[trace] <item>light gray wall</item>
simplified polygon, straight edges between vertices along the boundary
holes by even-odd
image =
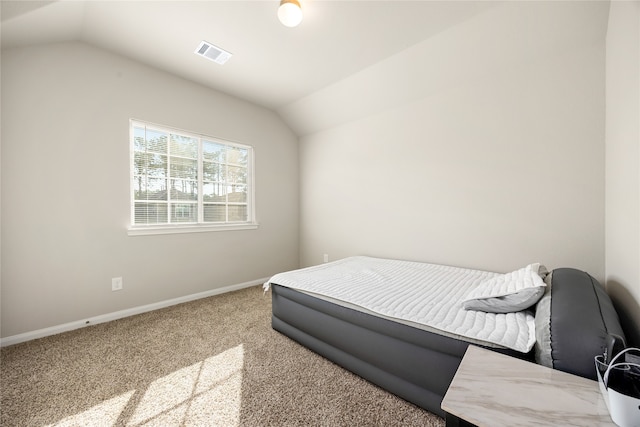
[[[297,138],[273,112],[80,43],[66,43],[2,51],[2,338],[134,307],[252,281],[298,266],[298,229]],[[129,219],[129,150],[128,129],[130,117],[248,144],[255,148],[257,230],[127,237]],[[111,292],[111,277],[123,276],[124,290]]]
[[[338,84],[343,91],[327,89],[304,100],[300,107],[313,106],[314,111],[328,110],[333,102],[361,92],[370,108],[354,106],[358,111],[323,121],[320,129],[301,138],[300,151],[301,190],[301,265],[319,264],[326,252],[331,260],[357,254],[433,262],[506,272],[535,261],[551,267],[570,266],[586,270],[600,279],[604,279],[604,42],[608,5],[599,3],[571,6],[572,2],[538,4],[517,2],[491,11],[438,35]],[[421,82],[426,73],[438,79],[439,85]],[[362,85],[376,75],[375,84]],[[393,96],[395,87],[405,95]]]
[[[606,106],[606,271],[607,287],[615,302],[620,315],[625,318],[625,324],[637,326],[626,331],[636,346],[640,345],[640,243],[640,2],[616,2],[611,2],[606,47],[606,85],[607,89]]]

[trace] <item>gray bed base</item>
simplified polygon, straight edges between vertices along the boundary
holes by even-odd
[[[331,303],[279,285],[272,285],[272,324],[273,328],[333,362],[404,399],[441,416],[445,413],[439,406],[469,343],[412,327]],[[508,354],[525,358],[533,358],[532,354],[525,355],[509,350],[499,350]]]
[[[440,404],[468,346],[467,342],[415,328],[338,305],[276,284],[272,284],[272,327],[276,330],[350,371],[400,397],[440,416],[445,416]],[[602,286],[590,274],[574,269],[555,269],[552,276],[550,322],[550,344],[554,368],[589,378],[595,379],[594,356],[602,353],[607,346],[624,347],[624,335],[612,303]],[[534,362],[535,351],[525,354],[509,350],[491,349]]]

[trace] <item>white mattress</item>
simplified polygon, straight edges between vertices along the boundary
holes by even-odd
[[[535,342],[534,315],[527,311],[512,313],[489,313],[463,309],[462,302],[466,294],[482,282],[501,274],[490,272],[433,264],[357,256],[298,270],[276,274],[264,286],[266,291],[272,283],[339,301],[403,323],[423,325],[428,329],[441,331],[448,335],[465,338],[473,342],[478,342],[511,349],[525,353],[531,350]]]

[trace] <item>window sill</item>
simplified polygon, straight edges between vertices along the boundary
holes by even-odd
[[[240,224],[208,225],[182,225],[160,226],[148,226],[130,227],[128,230],[128,236],[158,235],[165,234],[176,234],[189,233],[210,232],[227,231],[248,230],[257,229],[259,224],[257,223],[244,223]]]

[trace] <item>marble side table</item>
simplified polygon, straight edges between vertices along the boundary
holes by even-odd
[[[440,407],[447,413],[447,426],[485,426],[489,427],[508,426],[616,426],[611,419],[597,382],[474,346],[469,346]]]

